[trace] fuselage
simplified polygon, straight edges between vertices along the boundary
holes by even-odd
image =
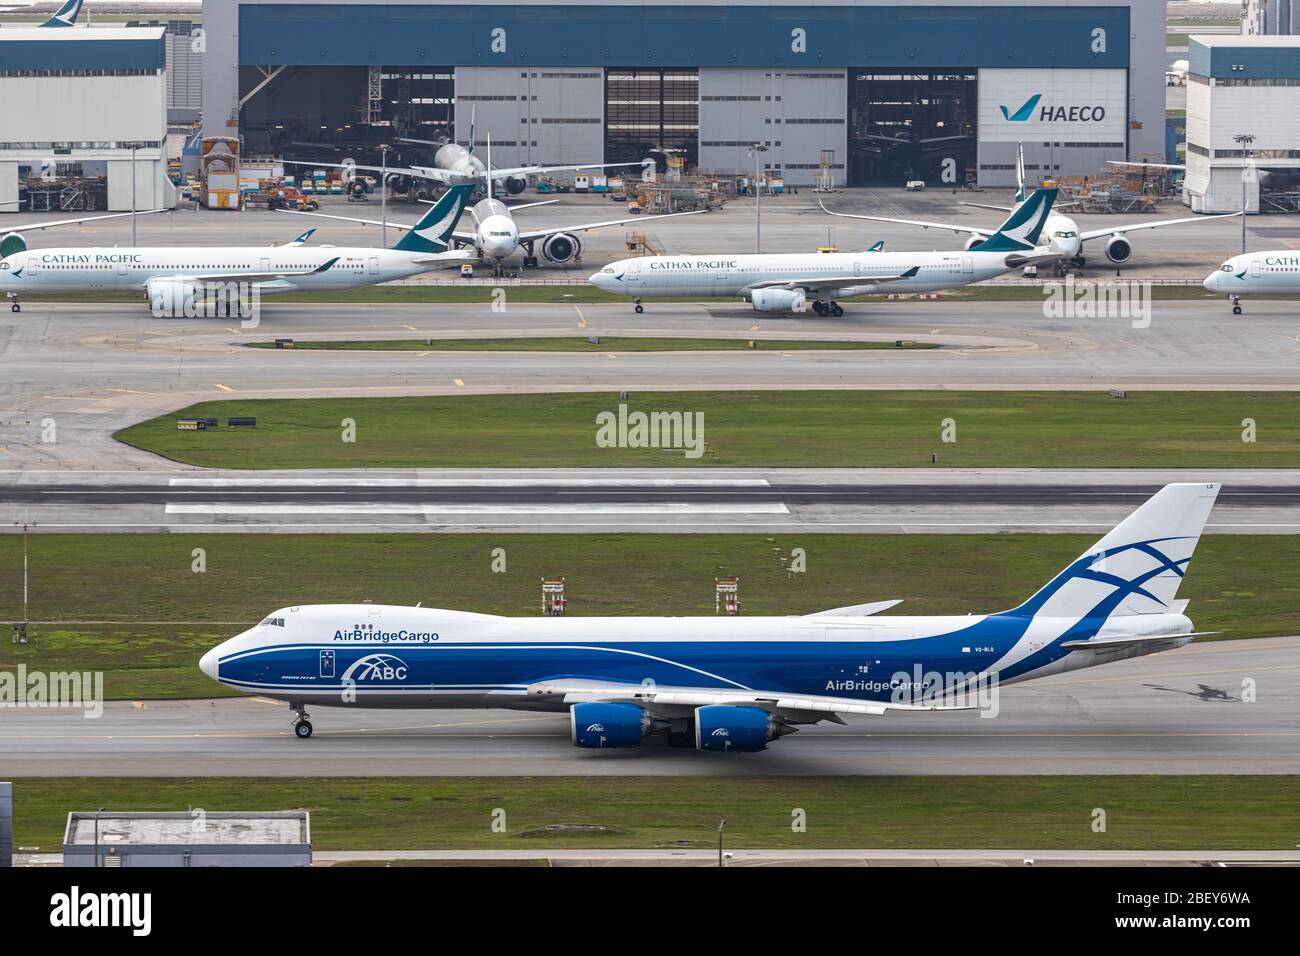
[[[360,604],[304,606],[277,610],[260,624],[209,651],[199,665],[206,675],[247,693],[306,704],[372,707],[489,707],[564,710],[564,705],[529,700],[528,686],[562,677],[699,689],[762,689],[864,702],[905,700],[937,675],[948,690],[991,678],[1008,683],[1180,646],[1190,640],[1191,623],[1183,614],[1168,613],[1106,619],[1071,619],[1002,614],[956,617],[888,617],[512,618],[435,609]],[[1161,640],[1103,650],[1070,650],[1062,643],[1096,637],[1168,636]]]
[[[901,275],[916,267],[916,276],[894,281],[862,284],[835,289],[835,297],[846,298],[857,295],[935,291],[964,286],[1000,276],[1007,272],[1007,252],[974,252],[757,254],[704,256],[653,256],[619,260],[590,277],[591,283],[602,290],[640,297],[707,296],[738,296],[765,282]]]
[[[1210,291],[1231,296],[1239,296],[1255,294],[1289,294],[1300,293],[1300,252],[1293,250],[1275,250],[1248,253],[1230,258],[1217,270],[1205,279],[1203,285]]]
[[[218,276],[237,282],[242,275],[284,274],[272,280],[255,282],[262,293],[343,289],[374,284],[412,276],[431,269],[430,255],[383,248],[314,246],[279,246],[275,247],[106,247],[31,249],[12,254],[0,263],[0,291],[17,293],[145,291],[150,280]],[[334,259],[330,268],[315,272]]]
[[[1063,260],[1074,260],[1082,254],[1082,242],[1078,223],[1068,216],[1052,213],[1047,219],[1042,234],[1041,242],[1060,255]]]
[[[476,181],[482,179],[486,171],[484,163],[469,152],[467,148],[456,143],[448,143],[439,148],[434,155],[434,162],[436,167]]]
[[[486,257],[494,259],[503,259],[513,254],[519,248],[519,230],[506,205],[495,198],[487,198],[474,205],[472,213],[475,221],[478,247]]]

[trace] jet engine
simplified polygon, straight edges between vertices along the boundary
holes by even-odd
[[[574,704],[570,709],[571,738],[575,746],[596,749],[637,746],[654,728],[653,718],[642,708],[633,704],[592,702]]]
[[[1130,241],[1124,235],[1114,235],[1108,241],[1105,248],[1105,254],[1111,262],[1118,265],[1128,262],[1131,258],[1133,249]]]
[[[356,199],[363,199],[366,195],[366,184],[360,180],[353,180],[348,187],[348,191],[351,196]]]
[[[980,246],[985,241],[985,237],[977,235],[972,235],[966,242],[964,246],[965,251],[972,251]]]
[[[168,317],[177,317],[196,314],[196,297],[202,297],[203,291],[200,285],[190,280],[175,278],[153,278],[146,283],[145,290],[150,307],[155,316]]]
[[[414,185],[413,179],[409,176],[398,174],[388,174],[386,180],[387,187],[393,192],[399,194],[405,194],[410,192]]]
[[[560,233],[547,237],[542,244],[543,255],[550,261],[562,264],[576,260],[581,254],[582,248],[581,243],[577,237],[566,234]]]
[[[755,311],[768,312],[790,312],[801,313],[807,311],[807,301],[805,292],[801,289],[785,289],[774,288],[754,290],[750,295],[752,306]]]
[[[16,232],[9,232],[0,239],[0,259],[4,259],[13,254],[24,251],[28,248],[23,236]]]
[[[516,176],[505,177],[503,183],[505,190],[508,195],[518,195],[524,192],[527,185],[527,178]]]
[[[695,712],[695,746],[697,750],[713,752],[751,752],[764,750],[768,742],[794,730],[781,724],[765,710],[755,707],[723,705],[711,705],[697,708]]]

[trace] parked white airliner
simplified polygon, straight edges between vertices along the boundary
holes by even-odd
[[[633,297],[637,314],[643,312],[642,298],[739,296],[759,312],[804,312],[809,304],[817,315],[844,315],[835,298],[877,294],[928,292],[960,287],[993,278],[1024,266],[1054,259],[1057,253],[1037,245],[1058,190],[1040,188],[1014,210],[1002,226],[973,251],[824,253],[641,257],[617,261],[589,278],[591,284],[602,290]]]
[[[452,187],[393,248],[306,246],[307,233],[288,245],[231,247],[74,247],[30,250],[25,245],[0,260],[0,288],[12,301],[11,311],[20,312],[19,295],[33,293],[60,292],[142,292],[150,302],[186,300],[219,283],[242,283],[263,293],[337,290],[379,284],[466,261],[471,254],[451,250],[452,235],[473,187],[466,185]]]
[[[1252,295],[1300,295],[1300,252],[1293,250],[1275,250],[1248,253],[1230,258],[1204,280],[1203,284],[1209,291],[1225,295],[1231,300],[1234,315],[1241,315],[1244,311],[1240,303],[1241,297]]]
[[[1133,243],[1126,237],[1132,232],[1181,224],[1203,222],[1220,218],[1230,218],[1241,214],[1204,215],[1168,220],[1132,223],[1093,230],[1081,230],[1076,220],[1059,212],[1059,208],[1049,218],[1043,229],[1043,244],[1058,254],[1055,263],[1058,273],[1064,274],[1070,266],[1085,267],[1084,242],[1106,238],[1104,253],[1112,264],[1121,265],[1132,259]],[[939,229],[970,236],[965,245],[967,250],[977,250],[994,232],[990,230],[965,225],[832,212],[822,204],[823,211],[839,217]],[[1017,208],[1028,196],[1023,146],[1019,146],[1017,164],[1018,188],[1015,196]],[[962,205],[1005,211],[1008,207],[963,201]]]
[[[289,702],[299,739],[312,736],[309,705],[367,708],[501,708],[568,713],[573,744],[589,748],[636,746],[649,734],[667,733],[669,744],[714,752],[763,750],[769,741],[825,719],[843,724],[843,716],[981,708],[995,713],[997,686],[1182,647],[1197,636],[1177,592],[1221,486],[1209,483],[1167,485],[1023,603],[1003,612],[959,616],[885,616],[896,600],[783,617],[511,617],[432,608],[354,604],[285,607],[204,654],[198,666],[209,677],[244,693]]]

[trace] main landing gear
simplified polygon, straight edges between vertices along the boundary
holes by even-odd
[[[641,303],[641,297],[634,297],[635,309],[635,314],[641,314],[645,311]]]
[[[839,304],[833,301],[829,302],[825,302],[818,300],[813,302],[812,309],[817,315],[823,317],[830,316],[838,318],[844,316],[844,310]]]
[[[307,739],[311,737],[313,730],[313,726],[308,718],[309,716],[303,704],[299,703],[291,703],[290,706],[296,714],[296,718],[293,725],[295,734],[299,739]]]
[[[1233,306],[1233,315],[1242,315],[1244,310],[1240,303],[1240,296],[1234,295],[1230,297]]]

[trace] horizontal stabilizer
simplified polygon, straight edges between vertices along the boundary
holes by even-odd
[[[1071,641],[1063,643],[1061,647],[1068,650],[1109,649],[1174,640],[1185,639],[1216,634],[1220,632],[1191,632],[1180,634],[1151,635],[1128,637],[1095,638],[1088,640]]]
[[[902,603],[904,599],[893,599],[869,603],[835,608],[804,615],[804,617],[824,617],[828,616],[843,617],[864,617],[877,614]]]

